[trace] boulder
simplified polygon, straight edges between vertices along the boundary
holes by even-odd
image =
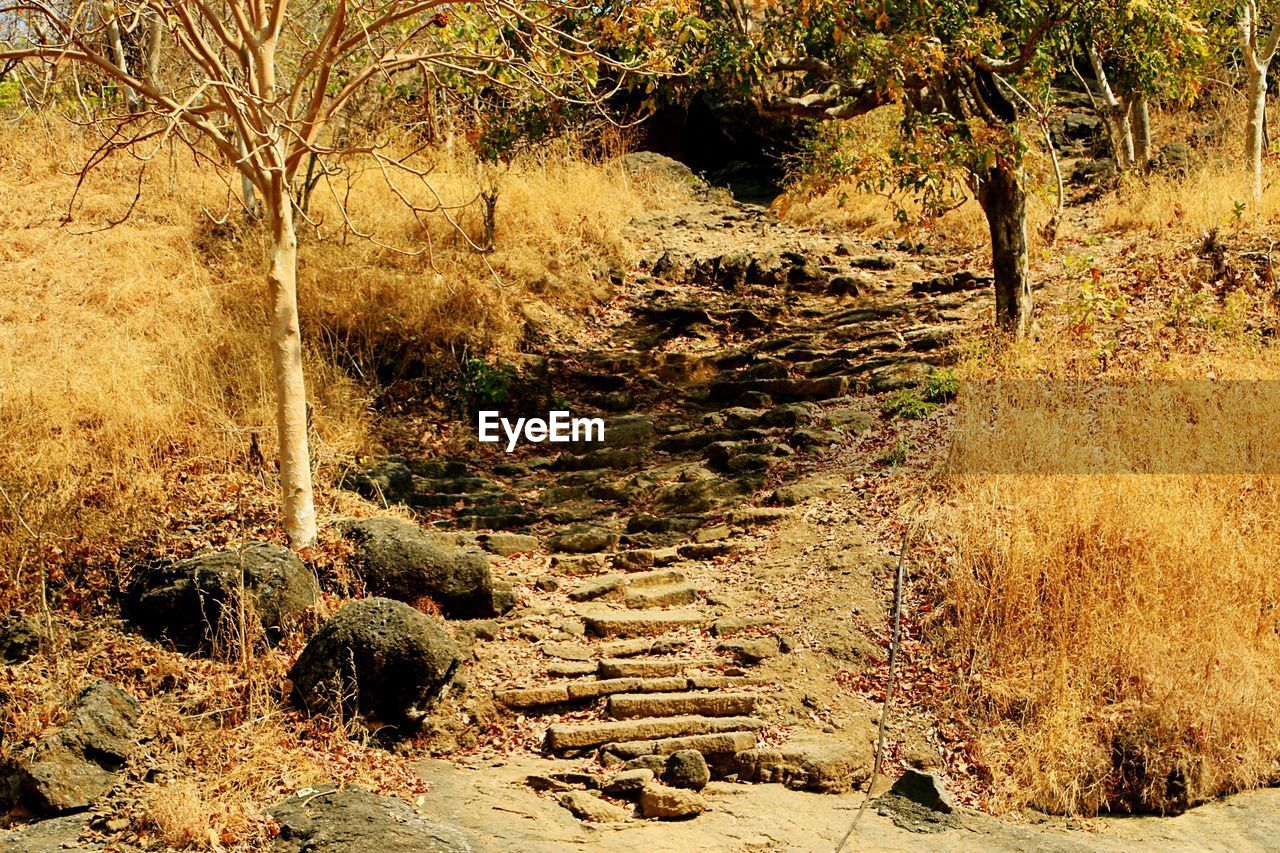
[[[734,759],[735,771],[743,781],[782,783],[789,788],[812,790],[829,793],[843,793],[869,779],[874,762],[874,751],[870,741],[847,741],[816,735],[797,735],[793,741],[781,747],[754,748],[737,753]]]
[[[269,543],[251,543],[236,548],[205,554],[157,568],[141,570],[127,587],[123,613],[149,635],[163,637],[186,649],[208,648],[240,635],[238,596],[246,594],[246,610],[271,642],[279,639],[318,601],[319,585],[314,573],[289,549]]]
[[[929,810],[949,814],[955,811],[957,804],[946,789],[944,779],[938,774],[909,768],[894,783],[889,793],[907,799]]]
[[[629,815],[627,811],[620,807],[584,791],[576,790],[562,792],[558,798],[560,804],[581,820],[600,823],[620,822],[627,819]]]
[[[347,788],[324,793],[303,789],[269,811],[281,826],[273,849],[290,853],[341,853],[345,851],[378,851],[382,853],[470,853],[476,848],[466,835],[456,829],[431,820],[403,801],[392,797],[379,795],[357,788]]]
[[[710,772],[705,757],[697,750],[679,750],[668,756],[662,776],[662,782],[672,787],[694,790],[701,790],[710,782]]]
[[[0,663],[12,665],[24,662],[36,654],[40,647],[42,635],[38,621],[32,617],[23,615],[14,615],[4,621],[0,628]]]
[[[694,817],[707,809],[707,802],[698,794],[689,790],[668,787],[652,783],[642,789],[639,799],[639,813],[646,818],[669,819],[678,819]]]
[[[493,582],[487,557],[480,551],[465,547],[451,546],[433,538],[414,523],[394,518],[351,519],[340,523],[340,529],[355,545],[355,562],[368,591],[374,595],[412,603],[426,597],[435,602],[445,616],[459,618],[479,618],[498,615],[513,602]]]
[[[645,754],[629,760],[623,766],[624,771],[644,769],[649,771],[655,779],[665,771],[666,764],[665,756],[657,754]]]
[[[289,673],[294,703],[310,713],[342,713],[345,718],[358,714],[370,719],[390,724],[417,726],[453,678],[460,665],[461,648],[446,632],[442,622],[403,603],[385,598],[369,598],[346,603],[309,641]]]
[[[578,554],[596,553],[610,550],[618,545],[619,535],[616,531],[590,525],[575,525],[550,537],[547,542],[548,546],[553,552]]]
[[[639,796],[643,788],[655,779],[655,774],[653,770],[647,767],[636,767],[632,769],[625,769],[607,778],[602,787],[602,792],[609,796],[625,799],[633,799]],[[645,756],[645,758],[659,759],[658,763],[661,764],[659,756]]]
[[[67,722],[38,743],[32,753],[15,757],[5,772],[8,784],[0,787],[11,791],[14,799],[35,813],[45,814],[85,808],[112,786],[134,747],[136,724],[140,715],[140,705],[133,696],[106,681],[97,681],[84,689],[76,699]]]
[[[693,188],[702,184],[687,165],[664,155],[649,151],[636,151],[622,156],[619,161],[625,171],[632,177],[657,178]]]

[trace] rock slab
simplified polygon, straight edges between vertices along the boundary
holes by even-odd
[[[356,788],[348,788],[322,793],[302,791],[271,809],[270,813],[281,825],[274,849],[287,853],[344,853],[348,851],[378,851],[382,853],[470,853],[476,848],[465,834],[458,830],[431,820],[403,801]]]
[[[8,784],[2,786],[15,794],[14,799],[38,814],[56,813],[85,808],[112,786],[134,747],[140,705],[134,697],[106,681],[97,681],[87,687],[77,696],[69,719],[64,725],[39,743],[31,754],[15,758],[5,772]]]
[[[431,537],[414,523],[390,517],[346,520],[338,525],[355,547],[355,559],[361,576],[369,592],[374,595],[411,603],[427,597],[438,604],[443,615],[454,618],[479,618],[498,615],[513,604],[493,580],[487,557],[480,551],[466,547],[450,546]]]

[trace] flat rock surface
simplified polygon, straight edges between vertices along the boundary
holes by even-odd
[[[603,851],[607,853],[685,853],[692,851],[778,850],[831,853],[850,826],[863,799],[860,793],[830,795],[791,790],[779,785],[746,785],[712,781],[701,793],[709,808],[699,816],[688,821],[632,821],[600,828],[585,824],[560,806],[553,795],[541,795],[517,783],[527,774],[561,766],[545,759],[522,759],[507,766],[468,770],[443,761],[426,761],[417,765],[432,787],[423,807],[433,818],[483,840],[495,851]],[[928,849],[969,853],[1031,851],[1066,853],[1187,850],[1202,851],[1271,851],[1280,835],[1280,790],[1270,789],[1237,795],[1172,818],[1100,818],[1069,826],[1068,821],[1049,817],[1033,824],[969,813],[957,813],[958,827],[923,836],[901,828],[869,807],[845,849],[913,853]]]

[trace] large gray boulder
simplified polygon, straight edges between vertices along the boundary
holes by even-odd
[[[301,791],[270,810],[271,815],[280,823],[280,831],[273,848],[290,853],[344,853],[348,851],[377,851],[381,853],[469,853],[476,849],[462,832],[431,820],[403,801],[356,788],[348,788],[320,793]]]
[[[106,681],[97,681],[83,690],[76,699],[68,721],[41,741],[29,752],[17,754],[4,773],[0,799],[23,804],[35,814],[50,814],[85,808],[112,786],[134,747],[140,706],[134,697]]]
[[[126,590],[124,615],[150,635],[163,637],[185,649],[208,648],[239,635],[240,593],[246,596],[245,609],[270,641],[277,641],[316,603],[320,586],[313,572],[289,549],[269,543],[251,543],[235,548],[197,556],[180,562],[141,571]]]
[[[447,545],[433,539],[416,524],[396,518],[379,517],[342,521],[339,527],[354,545],[357,568],[370,594],[413,603],[425,597],[435,601],[444,615],[454,618],[481,618],[501,614],[514,603],[503,585],[494,583],[486,555],[477,549]]]
[[[369,598],[346,603],[310,640],[289,673],[294,703],[309,713],[341,713],[344,717],[361,716],[370,721],[415,728],[451,681],[461,662],[461,649],[445,630],[442,622],[398,601],[385,598]]]

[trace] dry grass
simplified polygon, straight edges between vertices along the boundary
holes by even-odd
[[[242,226],[213,226],[200,208],[221,208],[224,195],[214,175],[185,163],[156,162],[145,181],[143,201],[126,224],[102,230],[132,199],[136,162],[114,159],[87,182],[72,224],[61,221],[75,178],[64,171],[87,153],[86,140],[71,131],[32,123],[0,129],[0,188],[8,200],[0,221],[0,606],[29,611],[53,605],[56,630],[40,661],[13,671],[0,710],[5,735],[0,761],[61,722],[72,697],[93,678],[106,678],[143,700],[142,744],[121,795],[99,807],[126,827],[112,830],[117,841],[175,849],[262,849],[273,829],[262,808],[305,785],[337,781],[413,796],[425,790],[409,764],[338,724],[301,718],[282,701],[285,673],[302,637],[271,650],[243,642],[225,659],[191,658],[156,646],[115,626],[110,593],[139,559],[278,534],[271,471],[252,469],[247,450],[255,433],[268,461],[274,454],[261,240]],[[410,247],[430,240],[431,251],[412,258],[339,233],[337,207],[318,192],[311,215],[322,226],[302,234],[300,284],[321,515],[349,514],[359,499],[326,486],[342,466],[377,442],[371,402],[383,378],[422,368],[433,354],[510,352],[536,334],[568,333],[583,310],[608,294],[608,269],[631,261],[621,228],[632,211],[671,188],[637,186],[622,172],[561,152],[522,159],[501,175],[495,251],[482,258],[438,215],[416,220],[367,173],[355,183],[351,207],[361,227],[373,227],[384,241]],[[474,203],[478,168],[460,157],[435,163],[432,180],[466,234],[477,239],[483,231]],[[340,546],[326,533],[310,558],[329,591],[344,592]]]
[[[960,373],[974,380],[1024,380],[1020,383],[988,383],[959,406],[949,464],[929,511],[941,609],[934,628],[956,669],[957,689],[950,701],[970,721],[977,762],[990,774],[995,806],[1088,815],[1101,811],[1178,811],[1208,798],[1273,782],[1280,773],[1280,589],[1274,562],[1280,550],[1280,478],[1273,460],[1276,363],[1266,330],[1276,328],[1276,306],[1265,268],[1234,253],[1257,246],[1257,231],[1280,215],[1280,192],[1270,186],[1261,206],[1248,205],[1247,183],[1235,155],[1239,127],[1221,120],[1222,137],[1200,141],[1198,165],[1186,176],[1133,176],[1080,215],[1084,229],[1108,231],[1116,240],[1083,239],[1064,247],[1049,288],[1058,303],[1041,305],[1037,339],[1002,350],[976,342]],[[1208,260],[1197,256],[1201,233],[1221,227],[1235,284],[1210,280]],[[1164,139],[1188,138],[1189,118],[1160,115],[1155,128]],[[1224,387],[1223,380],[1267,380],[1271,383]],[[1004,412],[995,429],[988,421],[993,410]]]
[[[986,349],[959,370],[970,379],[1023,381],[985,384],[959,406],[950,463],[929,513],[943,610],[935,628],[957,671],[958,688],[950,701],[971,721],[978,763],[990,773],[997,808],[1030,806],[1073,815],[1104,811],[1176,811],[1213,796],[1270,783],[1280,770],[1280,588],[1274,565],[1280,549],[1280,478],[1273,460],[1274,385],[1224,388],[1221,379],[1277,379],[1273,351],[1226,316],[1244,309],[1249,326],[1275,324],[1265,288],[1220,302],[1211,296],[1199,302],[1195,320],[1171,319],[1167,306],[1200,285],[1183,278],[1183,260],[1165,261],[1180,272],[1175,281],[1139,257],[1128,257],[1137,272],[1124,280],[1125,314],[1099,326],[1079,327],[1072,312],[1041,314],[1041,339],[994,354]],[[1098,359],[1099,340],[1123,346],[1126,358]],[[1004,413],[993,430],[986,423],[994,409]],[[1201,462],[1210,473],[1187,473]]]
[[[268,461],[274,454],[261,239],[237,227],[214,227],[200,210],[222,208],[226,193],[212,174],[190,163],[159,159],[148,172],[143,199],[129,222],[112,229],[102,227],[128,209],[138,165],[127,157],[115,158],[88,180],[71,224],[61,222],[75,179],[66,170],[87,155],[87,141],[72,130],[31,121],[1,130],[0,188],[9,202],[0,216],[0,450],[0,602],[30,608],[48,586],[66,591],[89,567],[118,560],[120,543],[153,534],[175,515],[175,479],[244,469],[251,436],[256,434]],[[607,294],[607,269],[629,260],[620,226],[646,195],[621,173],[560,154],[523,159],[501,176],[495,252],[480,258],[439,215],[417,221],[367,173],[357,179],[350,198],[357,220],[389,243],[422,246],[427,235],[433,251],[409,258],[340,233],[337,207],[319,189],[312,214],[322,228],[303,234],[300,280],[317,464],[322,485],[342,463],[372,444],[370,401],[379,379],[419,369],[435,353],[512,351],[521,340],[572,329],[575,313]],[[433,182],[451,205],[475,198],[476,167],[459,158],[435,163]],[[452,210],[464,231],[477,235],[475,204]],[[332,511],[334,496],[321,494],[322,511]]]
[[[1125,176],[1117,192],[1106,197],[1095,209],[1100,227],[1105,231],[1166,238],[1170,233],[1196,235],[1215,228],[1230,228],[1242,226],[1268,227],[1280,222],[1280,185],[1276,184],[1275,162],[1264,163],[1264,196],[1259,204],[1252,201],[1252,179],[1240,165],[1215,159],[1199,164],[1187,175]]]

